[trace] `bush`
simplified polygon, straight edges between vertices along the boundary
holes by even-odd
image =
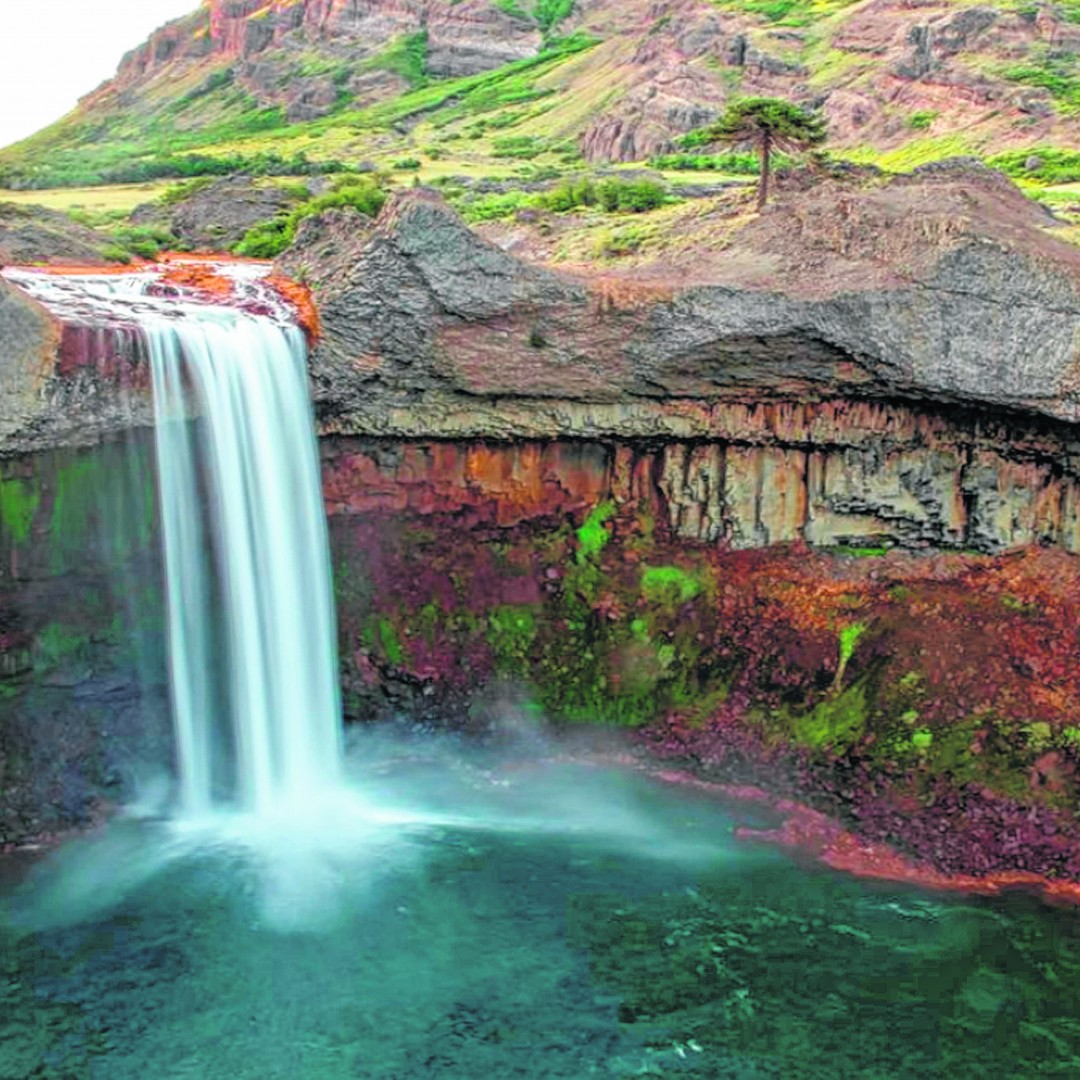
[[[598,201],[596,186],[591,178],[586,177],[577,179],[565,180],[552,190],[546,194],[545,201],[546,208],[554,212],[567,212],[583,206],[595,206]]]
[[[599,205],[607,212],[619,211],[640,213],[655,209],[665,204],[668,198],[667,192],[663,185],[650,180],[621,180],[609,179],[601,182],[596,188]]]
[[[621,229],[613,230],[604,230],[597,235],[593,247],[593,253],[596,258],[604,258],[621,257],[635,253],[640,250],[646,238],[646,234],[641,228],[634,226],[628,226]]]
[[[236,153],[213,155],[194,153],[179,155],[166,154],[158,156],[131,159],[99,168],[65,160],[64,156],[58,156],[46,165],[35,166],[31,173],[15,168],[0,175],[3,185],[21,190],[146,182],[161,179],[211,178],[241,174],[256,176],[282,176],[321,175],[347,171],[347,166],[336,160],[311,161],[301,152],[287,158],[272,152],[259,152],[251,155]],[[85,152],[79,152],[80,159],[85,158]]]
[[[110,229],[110,236],[115,245],[133,255],[148,259],[156,259],[164,249],[181,250],[184,246],[169,229],[152,226],[119,225]]]
[[[932,110],[923,110],[912,113],[907,122],[909,128],[916,130],[925,130],[930,128],[939,115],[938,111]]]
[[[398,171],[417,171],[423,166],[419,159],[408,157],[394,161],[392,167]]]
[[[660,155],[650,159],[649,164],[652,168],[668,171],[717,171],[737,175],[756,176],[761,168],[759,158],[753,153],[730,152],[718,154],[695,154],[689,153]],[[773,159],[781,163],[782,154]]]
[[[203,176],[170,185],[158,198],[158,202],[162,205],[169,206],[183,201],[212,184],[216,178],[212,176]]]
[[[285,214],[253,226],[234,249],[235,254],[251,258],[275,258],[292,244],[300,222],[331,208],[354,208],[371,217],[377,216],[386,200],[386,194],[372,178],[363,176],[340,179],[335,189],[310,199]]]
[[[544,196],[517,191],[498,193],[482,196],[467,203],[461,208],[462,216],[471,223],[496,220],[513,216],[518,210],[530,208],[542,208]]]
[[[546,140],[533,136],[504,136],[493,140],[493,156],[497,158],[510,158],[526,160],[531,160],[546,150]]]
[[[566,213],[584,207],[599,206],[609,212],[622,212],[641,213],[665,204],[670,200],[665,186],[649,180],[626,181],[615,179],[605,180],[598,184],[588,176],[565,179],[550,191],[534,193],[519,191],[492,194],[476,198],[464,204],[462,212],[466,219],[472,222],[494,220],[509,217],[521,209],[538,209],[558,213]]]
[[[274,220],[258,224],[249,229],[242,240],[234,249],[235,254],[250,258],[263,259],[271,259],[276,257],[288,247],[295,235],[295,231],[290,235],[287,231],[285,220]]]
[[[1034,180],[1047,184],[1080,183],[1080,151],[1046,147],[1005,152],[990,158],[988,164],[1013,178]]]
[[[103,247],[100,252],[101,256],[108,261],[126,265],[132,262],[132,255],[122,247],[116,244],[110,244]]]
[[[550,34],[554,28],[571,14],[574,7],[575,0],[536,0],[534,8],[534,16],[541,26],[545,34]]]

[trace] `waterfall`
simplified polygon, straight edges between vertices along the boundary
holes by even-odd
[[[200,318],[146,325],[153,371],[160,494],[166,563],[170,675],[183,801],[187,810],[201,813],[214,805],[223,768],[214,759],[221,739],[206,677],[216,662],[212,642],[218,626],[229,665],[224,696],[225,728],[235,746],[235,800],[258,815],[305,800],[338,782],[340,766],[338,679],[326,524],[307,386],[305,341],[299,330],[255,317],[229,313],[231,318]],[[216,553],[221,582],[216,592],[209,587],[204,528]],[[197,461],[206,461],[210,508],[203,523]],[[187,382],[203,418],[196,426],[184,420]]]
[[[307,386],[305,338],[259,279],[260,268],[231,267],[240,307],[217,306],[174,288],[162,289],[154,273],[105,277],[64,277],[16,271],[6,274],[62,317],[101,326],[137,326],[150,351],[166,585],[169,679],[175,728],[182,815],[195,818],[228,806],[263,818],[318,800],[341,782],[342,758],[338,674],[328,541],[316,443]]]

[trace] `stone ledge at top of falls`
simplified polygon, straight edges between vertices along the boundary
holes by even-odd
[[[472,232],[434,193],[419,189],[392,198],[376,222],[345,209],[307,220],[279,269],[311,284],[325,331],[311,358],[313,394],[322,433],[379,437],[513,440],[573,437],[865,446],[881,442],[928,447],[958,431],[966,444],[974,427],[984,448],[1038,442],[1038,456],[1080,469],[1080,445],[1073,426],[1080,416],[1080,250],[1049,235],[1054,219],[997,173],[957,163],[859,187],[831,180],[803,193],[787,193],[764,214],[740,226],[707,207],[667,239],[662,255],[627,272],[595,267],[560,268],[523,260]],[[134,332],[117,338],[62,326],[0,279],[0,456],[91,442],[120,429],[152,424],[145,351]]]
[[[809,402],[841,397],[911,400],[1023,412],[1075,423],[1080,415],[1080,250],[1047,234],[1054,218],[996,173],[957,163],[860,189],[830,182],[779,203],[729,237],[721,251],[682,237],[655,262],[626,273],[562,269],[523,261],[474,234],[434,193],[416,190],[393,199],[375,223],[347,210],[307,221],[281,267],[312,285],[326,331],[312,361],[317,410],[324,432],[373,435],[498,437],[619,434],[623,436],[708,435],[718,402],[769,399]],[[700,217],[693,224],[705,237],[714,223]]]

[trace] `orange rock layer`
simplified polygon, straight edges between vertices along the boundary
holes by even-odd
[[[931,889],[985,896],[997,896],[1008,890],[1022,889],[1038,893],[1048,901],[1080,906],[1080,882],[1052,879],[1040,874],[1023,871],[998,872],[983,876],[944,873],[927,864],[908,858],[886,845],[861,839],[824,814],[796,801],[776,798],[759,787],[710,783],[681,771],[665,770],[656,774],[665,782],[692,787],[736,803],[757,805],[783,816],[782,824],[772,829],[738,828],[735,835],[742,840],[772,844],[809,855],[829,867],[861,877],[903,883]]]

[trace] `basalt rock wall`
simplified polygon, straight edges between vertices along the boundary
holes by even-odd
[[[495,733],[566,724],[602,725],[632,730],[651,751],[693,763],[715,775],[808,799],[870,838],[895,844],[944,870],[975,873],[1023,870],[1068,877],[1080,876],[1080,837],[1073,812],[1080,793],[1080,689],[1074,598],[1080,594],[1080,560],[1058,548],[1035,546],[1004,555],[848,545],[814,549],[799,541],[742,549],[739,534],[710,539],[715,521],[728,528],[732,506],[755,508],[743,520],[753,527],[768,504],[771,523],[794,530],[800,483],[783,489],[776,466],[769,489],[731,499],[730,457],[737,456],[757,480],[786,452],[750,446],[575,441],[510,444],[333,439],[323,442],[324,477],[336,582],[343,689],[349,720],[418,721]]]
[[[617,506],[646,497],[675,539],[719,548],[744,549],[796,543],[822,547],[887,545],[914,549],[960,549],[1000,552],[1049,545],[1080,553],[1080,470],[1062,437],[1035,429],[1011,431],[999,422],[928,415],[905,406],[840,401],[811,406],[780,404],[725,408],[724,436],[707,439],[627,440],[403,443],[399,441],[327,439],[325,493],[330,514],[380,510],[444,513],[470,512],[506,525],[612,500]]]
[[[599,442],[620,469],[647,477],[678,537],[731,547],[878,542],[1000,551],[1041,543],[1078,550],[1076,376],[1080,368],[1080,255],[1045,235],[1045,218],[1001,177],[944,169],[856,193],[831,190],[774,209],[709,260],[639,269],[634,275],[571,273],[524,262],[473,235],[436,197],[419,192],[397,199],[375,223],[352,212],[333,212],[306,223],[283,268],[312,282],[324,329],[310,363],[317,418],[323,435],[459,443]]]

